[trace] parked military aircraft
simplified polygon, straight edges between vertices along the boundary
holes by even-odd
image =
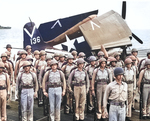
[[[24,33],[24,47],[25,49],[26,45],[32,45],[32,50],[53,49],[61,49],[69,52],[73,50],[75,50],[78,52],[82,52],[86,53],[87,56],[91,56],[92,52],[96,52],[100,49],[102,44],[104,45],[106,49],[114,48],[119,47],[123,49],[123,55],[127,54],[126,53],[126,49],[127,47],[132,45],[131,40],[133,36],[138,42],[143,43],[141,39],[139,39],[136,35],[132,33],[130,29],[124,20],[126,16],[126,3],[127,2],[123,1],[122,8],[122,16],[116,12],[112,10],[100,16],[97,16],[98,12],[98,10],[93,11],[73,16],[61,19],[59,19],[45,23],[41,24],[38,29],[36,28],[35,23],[31,21],[25,25],[23,29]]]

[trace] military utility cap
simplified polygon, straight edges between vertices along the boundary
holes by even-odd
[[[48,53],[46,56],[46,61],[53,58],[51,55],[51,54]]]
[[[101,51],[98,52],[98,58],[100,56],[104,56],[104,53]]]
[[[79,57],[85,57],[85,53],[81,52],[79,53]]]
[[[31,60],[33,63],[33,58],[29,56],[28,57],[27,55],[26,60],[29,61]]]
[[[73,55],[69,54],[67,58],[68,59],[74,59]]]
[[[150,51],[148,51],[147,53],[147,57],[150,53]]]
[[[65,57],[66,56],[62,53],[60,54],[59,55],[60,59],[61,57]]]
[[[26,48],[26,50],[33,48],[29,45],[27,45]]]
[[[124,70],[120,67],[116,67],[114,70],[114,73],[115,77],[119,75],[123,75],[124,74]]]
[[[20,54],[20,55],[25,54],[27,55],[27,52],[24,50],[22,50]]]
[[[85,63],[84,59],[80,58],[77,60],[77,65],[80,64],[84,64]]]
[[[59,53],[55,53],[54,56],[55,57],[59,57]]]
[[[96,61],[96,57],[94,56],[90,56],[89,59],[90,62],[95,61]]]
[[[6,53],[2,53],[1,55],[1,59],[3,57],[7,57],[7,54]]]
[[[145,64],[145,66],[150,65],[150,59],[146,59]]]
[[[10,56],[11,54],[12,53],[8,51],[4,52],[8,55],[6,56]]]
[[[7,48],[11,48],[13,47],[9,44],[6,45],[6,50]]]
[[[50,66],[54,65],[55,64],[59,65],[57,64],[59,63],[55,60],[52,60],[50,64]]]
[[[23,69],[24,68],[28,66],[31,66],[31,63],[28,61],[24,61],[23,65]]]
[[[131,64],[132,62],[133,61],[129,58],[128,58],[126,59],[125,60],[125,64]]]
[[[135,48],[134,47],[131,51],[131,53],[136,52],[137,52],[139,51]]]
[[[0,68],[3,68],[4,70],[4,63],[2,62],[0,62]]]
[[[46,55],[46,52],[43,50],[40,51],[40,56]]]
[[[99,64],[101,64],[103,62],[107,62],[105,58],[100,58],[99,60]]]
[[[116,57],[121,55],[121,54],[117,52],[117,53],[114,54],[115,59]]]
[[[76,52],[75,50],[70,53],[74,56],[78,55],[77,54],[77,50]]]
[[[39,55],[41,53],[37,50],[35,50],[34,53],[34,55]]]

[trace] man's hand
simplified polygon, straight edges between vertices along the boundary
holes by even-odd
[[[35,92],[34,95],[35,99],[37,96],[37,92]]]
[[[48,97],[48,93],[44,91],[44,95],[47,97]]]
[[[62,94],[63,97],[65,95],[65,91],[63,91]]]
[[[92,95],[95,96],[95,92],[96,91],[92,90]]]
[[[7,101],[10,97],[10,94],[7,94]]]

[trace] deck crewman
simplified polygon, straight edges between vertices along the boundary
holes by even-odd
[[[13,83],[13,78],[14,80],[13,72],[13,68],[11,63],[7,61],[7,54],[6,53],[2,53],[1,55],[2,61],[4,64],[5,70],[8,75],[9,75],[10,84],[12,87]],[[10,102],[12,95],[12,91],[10,94],[10,97],[7,101],[7,108],[10,109]]]
[[[87,104],[88,106],[88,111],[91,112],[92,112],[94,108],[92,94],[92,77],[94,70],[96,66],[96,57],[94,56],[90,56],[88,60],[89,60],[89,64],[86,68],[87,73],[89,77],[90,85],[88,97],[88,99],[87,99],[89,103]]]
[[[115,81],[112,82],[107,85],[104,95],[103,103],[104,109],[104,114],[105,114],[107,118],[108,116],[107,107],[108,101],[108,99],[110,104],[109,113],[109,121],[125,121],[126,115],[126,107],[125,102],[127,99],[127,85],[124,81],[123,83],[122,80],[124,72],[122,68],[121,67],[117,67],[116,69],[115,67],[114,73],[115,77]]]
[[[145,64],[146,68],[142,70],[141,71],[139,76],[138,87],[140,93],[140,89],[143,84],[142,93],[142,95],[141,93],[143,99],[142,100],[142,106],[143,104],[142,110],[141,108],[143,114],[143,118],[146,119],[146,118],[150,119],[150,101],[149,103],[150,99],[150,59],[147,59],[145,62]]]
[[[39,58],[40,52],[37,50],[35,50],[33,54],[34,54],[34,58],[33,65],[35,66],[36,61],[39,60],[40,56]]]
[[[23,65],[24,61],[26,61],[27,52],[23,50],[22,52],[21,50],[20,57],[21,55],[21,59],[17,61],[15,66],[14,77],[16,83],[16,79],[20,69]]]
[[[61,68],[62,68],[63,63],[65,62],[65,55],[64,54],[60,54],[59,56],[58,67]]]
[[[33,109],[34,101],[34,97],[37,97],[38,85],[36,74],[30,71],[31,63],[27,61],[25,62],[24,62],[23,66],[24,72],[19,73],[18,78],[17,76],[16,89],[16,95],[17,93],[16,97],[21,96],[21,107],[22,117],[22,121],[33,121]],[[18,90],[21,89],[21,95],[18,95]]]
[[[67,64],[65,65],[63,65],[62,70],[64,72],[66,81],[67,81],[70,74],[71,69],[72,69],[76,66],[73,62],[74,57],[72,55],[68,55],[67,62]],[[65,111],[63,111],[67,114],[68,114],[72,106],[72,97],[69,92],[69,88],[67,85],[66,89],[66,93],[65,98],[67,98],[63,100],[66,100]]]
[[[114,54],[114,58],[117,60],[116,67],[124,67],[124,63],[120,58],[120,52],[119,54],[118,52]]]
[[[106,64],[107,62],[105,58],[101,58],[99,61],[99,67],[94,70],[92,78],[92,94],[96,96],[97,97],[97,103],[98,107],[94,107],[98,109],[97,115],[97,119],[100,120],[102,119],[100,118],[104,118],[104,119],[108,117],[105,117],[104,113],[103,100],[102,101],[106,87],[111,81],[112,83],[112,75],[109,69],[106,68]],[[96,92],[96,95],[95,94]]]
[[[44,76],[42,85],[43,89],[43,92],[45,96],[49,97],[50,111],[50,120],[53,121],[60,121],[60,116],[61,102],[62,96],[66,95],[65,94],[66,88],[66,82],[65,77],[62,71],[57,69],[58,65],[58,62],[56,60],[52,60],[50,64],[51,68],[51,70],[47,71]],[[62,87],[63,85],[63,89],[62,91]],[[45,86],[46,84],[47,86],[47,87]]]
[[[89,89],[89,78],[87,73],[86,70],[82,69],[84,68],[84,63],[85,61],[81,58],[80,57],[77,61],[77,68],[73,70],[72,71],[70,75],[69,76],[67,83],[71,92],[74,94],[75,100],[75,115],[76,121],[84,121],[84,114],[86,99],[86,94],[88,93]]]
[[[9,99],[10,95],[10,86],[9,77],[7,73],[3,72],[4,70],[4,63],[2,62],[0,62],[0,121],[7,121],[6,108],[6,102],[7,96]]]
[[[7,44],[6,47],[7,51],[11,53],[10,58],[10,59],[12,62],[15,61],[15,54],[13,55],[11,51],[12,47],[10,44]]]
[[[133,57],[134,56],[136,58],[135,65],[136,67],[138,65],[140,61],[138,57],[137,58],[138,52],[139,51],[135,48],[134,47],[131,51]]]
[[[30,45],[28,45],[26,46],[27,56],[28,56],[32,58],[34,57],[32,53],[31,54],[32,49]]]
[[[127,91],[128,95],[127,100],[128,100],[127,111],[126,117],[126,121],[131,121],[130,117],[131,118],[132,111],[132,107],[133,95],[136,91],[136,77],[134,69],[132,67],[132,60],[129,58],[128,57],[125,61],[124,76],[123,81],[127,83],[128,87],[127,89],[128,93]]]

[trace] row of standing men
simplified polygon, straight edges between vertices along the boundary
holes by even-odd
[[[33,111],[34,97],[38,97],[38,103],[39,105],[44,103],[43,97],[49,98],[49,116],[52,121],[57,120],[55,121],[60,121],[60,111],[62,99],[62,96],[64,96],[65,104],[64,108],[65,113],[69,113],[72,108],[72,94],[75,100],[75,107],[74,120],[84,120],[84,112],[85,108],[86,100],[88,100],[88,109],[91,113],[95,109],[96,118],[97,120],[110,118],[108,120],[122,120],[130,120],[131,114],[132,104],[134,108],[134,98],[136,94],[137,85],[140,89],[142,83],[144,82],[144,87],[142,91],[143,95],[142,109],[143,117],[149,118],[150,114],[149,98],[149,78],[150,52],[147,53],[147,58],[140,60],[137,57],[138,52],[136,49],[132,49],[131,54],[123,62],[120,58],[120,53],[115,53],[113,57],[108,57],[108,55],[101,51],[98,53],[97,57],[91,55],[88,59],[88,64],[85,60],[85,54],[82,52],[79,53],[77,59],[77,52],[73,51],[66,59],[65,55],[55,53],[54,58],[49,54],[42,50],[40,52],[36,50],[32,55],[31,50],[31,46],[27,46],[25,51],[19,51],[18,54],[19,56],[15,64],[15,68],[13,68],[13,63],[10,58],[11,56],[11,45],[6,45],[7,51],[1,54],[0,73],[1,80],[0,81],[0,96],[1,100],[0,103],[3,103],[1,107],[1,114],[0,119],[5,121],[7,119],[6,114],[6,99],[9,108],[9,104],[12,92],[11,88],[14,84],[16,87],[15,91],[16,99],[19,98],[21,110],[21,119],[24,121],[29,120],[33,120]],[[92,95],[96,97],[97,107],[94,107]],[[108,115],[107,106],[108,102],[110,104],[109,117]],[[140,72],[139,80],[137,84],[137,78]],[[122,81],[121,86],[118,80]],[[118,116],[114,115],[115,112]],[[118,107],[122,107],[119,110]],[[121,114],[119,118],[119,113]]]

